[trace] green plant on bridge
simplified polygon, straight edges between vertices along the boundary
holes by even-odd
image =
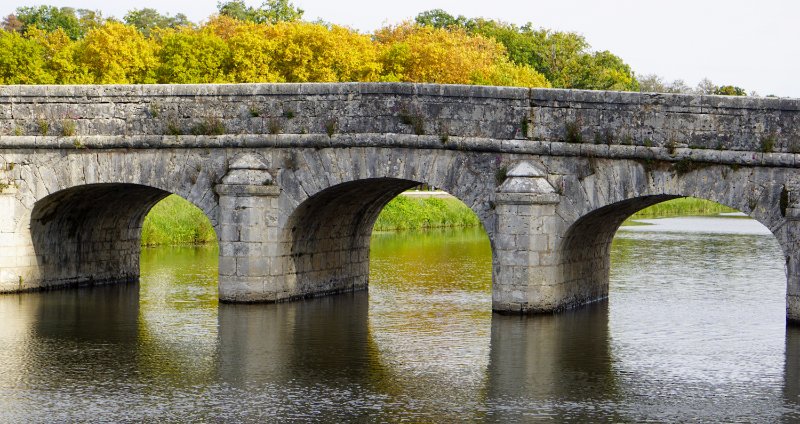
[[[583,137],[581,131],[581,126],[578,120],[570,121],[565,123],[565,141],[569,143],[583,143]]]
[[[40,135],[45,136],[47,135],[49,131],[50,125],[48,121],[44,119],[39,119],[37,122],[38,130]]]
[[[74,136],[76,132],[76,122],[71,119],[64,119],[61,123],[61,136],[67,137]]]
[[[325,128],[326,132],[329,137],[333,137],[333,135],[337,133],[338,129],[338,121],[334,118],[329,118],[325,123]]]
[[[508,167],[504,165],[498,168],[495,173],[495,177],[496,185],[498,186],[502,184],[507,178],[508,171]]]
[[[276,135],[281,133],[282,131],[282,126],[279,120],[275,118],[273,118],[269,120],[268,125],[268,130],[269,134]]]
[[[196,136],[203,135],[209,136],[222,135],[225,133],[225,129],[224,125],[218,118],[214,117],[210,117],[205,119],[205,120],[194,125],[191,130],[191,133]]]
[[[179,124],[176,120],[172,119],[171,119],[167,121],[166,128],[166,134],[169,135],[174,136],[178,136],[183,134],[183,132]]]
[[[770,133],[769,135],[762,138],[761,141],[761,151],[764,153],[773,153],[776,143],[777,137],[775,133]]]
[[[523,117],[520,121],[520,130],[523,138],[529,138],[529,131],[530,127],[529,118],[527,117]]]
[[[413,130],[415,135],[425,135],[424,124],[424,119],[422,115],[419,111],[413,111],[406,107],[403,107],[400,112],[399,116],[402,124],[411,126]]]

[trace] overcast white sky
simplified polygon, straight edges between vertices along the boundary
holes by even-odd
[[[622,57],[639,75],[656,73],[670,80],[681,78],[693,87],[700,79],[707,77],[717,84],[734,84],[763,95],[771,94],[800,98],[800,2],[792,0],[677,0],[656,2],[647,0],[480,0],[411,0],[389,1],[339,0],[294,0],[295,5],[306,11],[305,18],[309,20],[319,19],[369,32],[387,23],[393,24],[413,17],[420,12],[440,7],[452,14],[495,19],[521,24],[532,22],[536,27],[580,32],[596,50],[608,50]],[[202,21],[216,11],[217,0],[174,1],[170,0],[54,0],[45,1],[5,0],[0,3],[0,13],[7,15],[17,7],[44,4],[101,10],[105,16],[122,17],[129,9],[149,7],[171,14],[182,12],[195,22]],[[245,2],[256,7],[261,0]]]

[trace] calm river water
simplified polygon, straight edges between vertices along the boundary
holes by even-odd
[[[650,221],[656,225],[625,227],[614,242],[610,301],[556,316],[526,317],[492,315],[489,242],[481,230],[374,235],[373,239],[371,288],[366,292],[277,305],[218,305],[216,299],[216,249],[150,249],[143,251],[141,284],[0,297],[0,422],[179,421],[356,421],[599,422],[686,421],[797,422],[800,418],[800,329],[786,328],[784,318],[785,276],[779,247],[768,231],[752,220],[735,218],[677,218]]]

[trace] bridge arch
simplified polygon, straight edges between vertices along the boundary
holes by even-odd
[[[318,192],[299,205],[288,219],[282,235],[284,242],[281,249],[288,268],[289,284],[304,293],[324,293],[365,289],[368,285],[370,241],[374,224],[383,208],[394,198],[409,189],[419,185],[424,182],[393,178],[369,178],[339,184]]]
[[[608,295],[611,243],[622,222],[642,209],[669,200],[685,197],[691,197],[710,200],[743,212],[769,229],[781,247],[787,264],[791,263],[793,251],[787,237],[786,221],[784,217],[787,188],[780,181],[785,180],[771,175],[774,171],[760,168],[737,169],[722,165],[710,166],[684,174],[679,174],[671,170],[648,170],[636,163],[618,164],[597,167],[597,172],[589,179],[574,182],[584,191],[588,185],[594,188],[595,197],[579,199],[570,205],[581,204],[581,210],[573,209],[575,221],[565,223],[558,250],[560,261],[560,280],[565,286],[565,307],[604,298]],[[604,181],[615,175],[637,183],[625,188],[606,187]],[[787,289],[791,292],[793,281],[790,271],[787,275]]]
[[[36,262],[38,275],[42,287],[136,281],[139,275],[139,261],[142,227],[145,217],[154,205],[171,194],[169,191],[146,185],[126,183],[100,183],[73,186],[50,194],[36,201],[30,213],[30,232],[33,258]],[[26,282],[21,279],[20,286]]]

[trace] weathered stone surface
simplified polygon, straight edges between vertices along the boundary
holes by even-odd
[[[367,288],[370,232],[381,208],[397,194],[422,182],[440,188],[458,197],[476,212],[493,243],[493,309],[506,312],[550,312],[603,298],[608,294],[609,252],[612,238],[622,220],[644,207],[680,196],[702,197],[742,210],[771,229],[787,256],[787,318],[800,322],[800,178],[796,176],[800,149],[800,103],[796,100],[431,85],[349,83],[345,84],[258,84],[187,86],[39,86],[0,87],[0,292],[12,292],[60,286],[125,281],[137,279],[141,222],[151,206],[171,192],[182,196],[201,208],[210,218],[220,241],[219,286],[221,300],[233,302],[277,301]],[[69,121],[74,121],[75,134],[68,134]]]

